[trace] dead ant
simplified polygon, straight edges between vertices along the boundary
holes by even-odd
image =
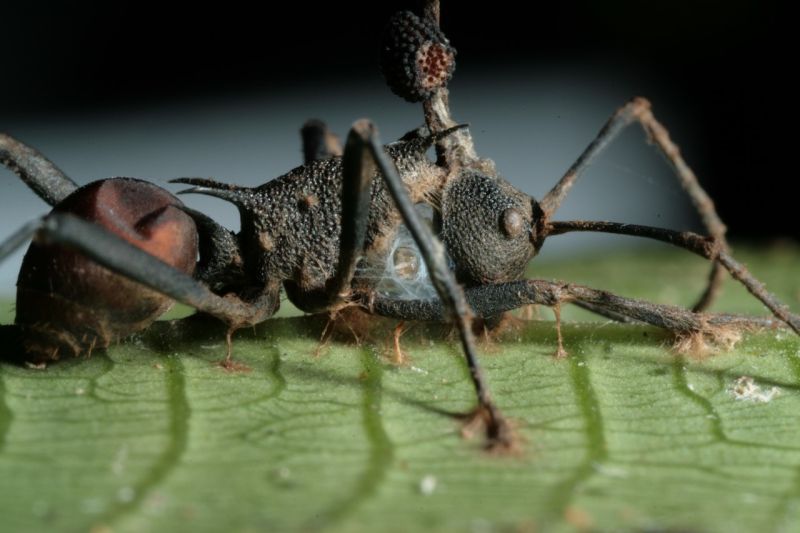
[[[405,99],[422,102],[427,125],[386,146],[380,144],[375,127],[366,119],[354,123],[343,149],[322,122],[310,121],[303,129],[305,164],[259,187],[247,188],[194,177],[173,180],[193,187],[180,192],[213,195],[235,204],[241,215],[241,230],[237,235],[153,185],[132,179],[109,179],[80,188],[38,152],[7,136],[0,136],[0,160],[16,172],[40,197],[55,207],[50,214],[25,226],[0,245],[0,260],[34,236],[20,273],[16,320],[28,358],[42,362],[89,352],[149,325],[175,299],[228,324],[228,364],[233,331],[271,318],[279,306],[281,287],[293,304],[304,311],[333,313],[353,307],[390,318],[452,322],[456,325],[478,399],[474,417],[486,423],[489,446],[510,447],[514,442],[507,422],[493,401],[476,356],[473,317],[491,321],[505,312],[531,303],[554,307],[559,333],[558,354],[564,354],[558,321],[560,304],[572,303],[616,320],[649,323],[685,338],[717,341],[734,329],[777,325],[776,320],[703,312],[714,299],[725,271],[741,282],[783,322],[800,335],[800,317],[791,313],[730,255],[724,227],[705,192],[645,100],[637,97],[619,109],[558,183],[540,202],[516,189],[496,173],[493,162],[477,156],[468,128],[450,118],[447,84],[453,72],[455,52],[439,28],[439,0],[427,0],[421,17],[410,12],[397,13],[388,24],[382,52],[382,68],[391,89]],[[682,247],[713,262],[708,286],[692,310],[621,297],[604,291],[562,282],[523,279],[524,270],[548,237],[575,231],[607,232],[651,238]],[[701,216],[709,236],[638,225],[595,221],[552,221],[552,217],[582,171],[627,126],[637,121],[670,163]],[[401,293],[384,284],[400,285],[413,281],[414,290]],[[437,162],[429,160],[425,151],[436,145]]]

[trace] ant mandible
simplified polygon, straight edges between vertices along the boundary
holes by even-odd
[[[558,183],[538,202],[499,177],[491,161],[477,156],[468,128],[455,122],[450,115],[447,84],[453,72],[455,51],[439,28],[439,0],[427,0],[421,17],[408,11],[396,14],[388,25],[382,50],[382,69],[391,89],[406,100],[422,102],[426,125],[383,147],[374,126],[366,119],[354,123],[343,150],[322,122],[309,122],[303,130],[305,164],[261,186],[251,189],[200,178],[180,178],[172,181],[193,186],[181,192],[211,195],[232,202],[240,211],[242,229],[236,235],[203,214],[185,206],[172,194],[147,182],[122,178],[104,180],[80,187],[38,152],[8,136],[0,135],[0,159],[54,209],[44,217],[27,224],[0,245],[0,261],[33,236],[19,276],[16,323],[27,360],[48,361],[91,352],[150,325],[175,300],[222,320],[228,326],[226,363],[231,364],[231,333],[266,320],[277,311],[282,287],[291,302],[304,312],[337,312],[350,306],[391,318],[453,322],[457,328],[478,399],[474,416],[485,422],[489,447],[512,447],[511,428],[492,399],[476,355],[472,318],[492,319],[521,306],[537,303],[555,308],[559,355],[564,355],[558,318],[561,303],[573,303],[615,320],[649,323],[683,337],[714,342],[735,328],[775,326],[779,319],[800,335],[800,318],[777,301],[729,252],[724,227],[705,192],[645,100],[637,97],[618,110]],[[713,262],[708,286],[692,310],[617,296],[608,292],[562,282],[523,279],[524,270],[548,237],[575,231],[605,232],[651,238],[682,247]],[[637,121],[669,161],[700,214],[709,236],[645,226],[599,221],[552,221],[553,215],[582,171],[625,127]],[[416,298],[377,289],[376,279],[363,273],[391,264],[400,234],[411,234],[411,252],[423,260],[411,268],[427,268],[421,282],[431,285],[438,297]],[[771,310],[777,320],[702,312],[712,303],[726,270]],[[429,206],[433,214],[429,222],[418,213],[417,205]],[[430,161],[425,152],[435,144],[438,160]]]

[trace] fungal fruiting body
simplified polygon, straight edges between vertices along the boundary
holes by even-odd
[[[395,14],[390,20],[385,31],[381,55],[381,69],[392,92],[410,102],[420,102],[430,97],[437,88],[446,86],[455,70],[455,58],[456,52],[437,25],[408,11],[404,11]]]

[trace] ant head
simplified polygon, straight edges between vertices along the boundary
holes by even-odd
[[[501,178],[488,176],[472,170],[465,170],[449,183],[444,190],[442,202],[442,236],[448,251],[456,266],[456,274],[460,282],[470,285],[511,281],[521,277],[529,260],[535,255],[541,245],[539,225],[543,219],[541,210],[536,200],[517,189]]]

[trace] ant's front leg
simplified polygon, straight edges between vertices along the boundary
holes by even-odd
[[[684,249],[715,262],[727,271],[772,312],[774,316],[785,323],[800,336],[800,315],[793,314],[786,305],[780,302],[776,296],[767,291],[766,286],[752,275],[745,266],[734,259],[727,250],[726,244],[712,237],[706,237],[690,232],[680,232],[663,228],[603,221],[578,221],[550,222],[546,229],[548,235],[555,235],[578,231],[586,231],[610,233],[655,239]],[[591,306],[584,306],[592,310]]]
[[[268,284],[257,296],[246,300],[237,295],[218,296],[203,284],[105,229],[68,213],[54,212],[49,215],[26,225],[0,245],[0,261],[32,237],[45,244],[58,244],[77,251],[111,271],[219,319],[228,325],[228,350],[225,363],[229,365],[231,354],[231,334],[238,329],[262,322],[274,314],[278,307],[280,283],[276,282]]]
[[[689,196],[706,230],[718,243],[722,251],[728,251],[729,248],[725,238],[726,227],[716,212],[713,202],[700,184],[695,174],[682,157],[679,149],[671,139],[667,130],[653,115],[650,104],[646,99],[638,97],[631,100],[615,112],[594,139],[558,182],[541,200],[540,206],[546,218],[550,219],[577,180],[588,167],[616,138],[623,130],[637,121],[648,136],[648,141],[652,142],[668,161],[680,183]],[[695,311],[703,311],[711,305],[719,292],[724,275],[725,266],[715,261],[712,266],[706,288],[692,308]]]
[[[78,188],[77,184],[68,177],[50,161],[37,151],[6,134],[0,133],[0,163],[6,166],[15,173],[41,198],[50,205],[54,206],[59,203]]]
[[[564,303],[585,303],[603,311],[662,328],[676,335],[680,339],[714,343],[726,341],[732,328],[750,327],[755,328],[779,326],[780,322],[775,319],[748,317],[725,314],[709,314],[697,313],[675,306],[660,304],[618,296],[609,292],[579,285],[542,280],[521,280],[516,281],[478,286],[464,290],[467,300],[478,316],[494,316],[526,305],[535,304],[554,307]],[[373,294],[363,294],[361,303],[369,311],[378,315],[407,320],[440,321],[447,319],[442,304],[439,300],[402,300],[380,297]]]

